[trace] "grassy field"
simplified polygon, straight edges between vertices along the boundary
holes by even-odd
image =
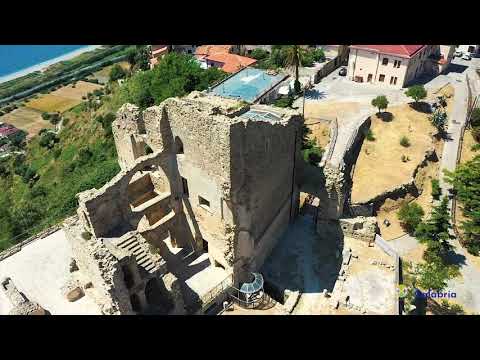
[[[97,89],[103,88],[101,87],[103,86],[83,81],[78,81],[74,86],[73,84],[63,87],[48,94],[41,95],[36,99],[28,101],[25,106],[31,109],[40,111],[41,112],[58,112],[62,113],[74,107],[82,102],[82,97],[87,95],[87,93],[92,92]]]
[[[42,119],[41,115],[41,111],[25,107],[21,107],[1,117],[0,118],[0,122],[8,123],[28,133],[28,138],[31,138],[37,134],[41,129],[46,128],[53,128],[54,126],[49,122]]]

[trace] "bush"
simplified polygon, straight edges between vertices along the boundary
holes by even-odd
[[[370,129],[369,129],[366,134],[366,137],[367,141],[375,141],[376,139],[372,130]]]
[[[110,81],[115,81],[124,78],[126,74],[124,69],[118,64],[114,64],[110,71],[110,76],[109,74]]]
[[[420,224],[425,213],[424,212],[421,206],[415,203],[410,203],[412,204],[405,203],[400,209],[397,216],[400,221],[402,226],[408,233],[413,234],[416,227]]]
[[[47,112],[43,112],[41,116],[43,120],[44,120],[48,121],[50,118],[50,114]]]
[[[402,162],[406,163],[407,162],[410,160],[409,157],[403,154],[402,154],[401,158]]]
[[[480,142],[480,126],[476,126],[478,127],[473,127],[472,130],[472,135],[476,142]]]
[[[432,195],[435,199],[439,199],[439,198],[441,194],[441,189],[439,184],[439,180],[435,179],[432,179],[431,181],[432,191]]]
[[[81,233],[81,237],[85,240],[90,240],[92,236],[92,234],[86,231],[85,231]]]
[[[323,49],[319,48],[316,49],[312,51],[313,57],[315,62],[324,62],[325,60],[325,55]]]
[[[402,136],[402,138],[400,140],[400,145],[404,147],[409,147],[411,145],[409,140],[406,136]]]
[[[256,49],[254,49],[249,56],[250,57],[257,60],[263,60],[269,57],[269,55],[268,51],[258,48]]]
[[[293,103],[293,98],[292,96],[288,96],[286,97],[282,97],[276,100],[275,102],[275,106],[283,108],[291,107]]]
[[[470,119],[472,127],[475,127],[480,126],[480,108],[476,108],[472,111],[471,115],[471,119]]]

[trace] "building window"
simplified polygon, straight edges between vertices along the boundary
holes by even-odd
[[[368,73],[367,82],[371,82],[372,80],[373,74],[369,74]]]
[[[394,66],[395,68],[399,68],[401,63],[401,61],[397,60],[394,61]]]
[[[379,76],[379,82],[384,82],[385,76],[386,75],[382,74]]]
[[[388,58],[383,58],[382,63],[382,65],[388,65]]]
[[[396,85],[397,83],[397,77],[394,77],[394,81],[393,84]]]
[[[197,197],[199,198],[199,205],[203,208],[204,208],[208,210],[210,210],[210,202],[202,197],[201,196]]]

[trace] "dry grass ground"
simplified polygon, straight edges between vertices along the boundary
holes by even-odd
[[[376,139],[375,141],[364,141],[355,168],[352,192],[352,202],[357,203],[365,202],[393,187],[406,183],[411,179],[414,169],[423,159],[427,150],[433,146],[432,136],[436,131],[429,121],[427,114],[416,111],[407,105],[393,107],[388,109],[393,116],[393,120],[385,121],[375,115],[371,117],[372,122],[371,129]],[[404,135],[409,139],[410,147],[400,146],[400,140]],[[406,162],[402,162],[402,154],[410,159]]]
[[[100,85],[82,81],[78,81],[75,86],[71,85],[65,86],[48,94],[43,95],[26,103],[26,107],[43,112],[58,112],[62,113],[72,108],[82,102],[82,97],[87,95],[87,93],[92,92],[96,89],[100,89],[102,86]]]
[[[401,226],[397,215],[400,208],[405,202],[411,202],[419,204],[427,215],[430,213],[432,208],[431,181],[433,179],[437,179],[439,171],[439,162],[429,162],[429,164],[418,172],[416,179],[417,188],[422,189],[422,193],[416,198],[410,195],[397,200],[387,199],[377,212],[377,219],[381,235],[386,240],[390,240],[402,236],[406,233]],[[383,223],[386,218],[391,223],[388,227]]]
[[[21,107],[1,117],[0,118],[0,122],[8,123],[28,133],[28,138],[35,136],[41,129],[46,128],[53,128],[54,126],[49,122],[42,119],[40,111],[32,109],[25,107]]]
[[[331,100],[333,101],[311,102],[307,102],[305,105],[305,117],[307,124],[310,120],[312,123],[314,119],[321,119],[332,120],[335,118],[346,118],[360,111],[360,104],[357,102],[342,102]]]
[[[309,139],[316,139],[316,143],[320,148],[325,149],[328,144],[330,140],[330,123],[325,121],[317,122],[319,121],[310,123],[305,125],[311,130],[311,134],[309,135]]]

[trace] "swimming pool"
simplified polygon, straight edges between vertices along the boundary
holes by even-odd
[[[264,70],[252,68],[245,68],[212,89],[211,92],[216,95],[231,98],[237,98],[252,103],[256,101],[258,97],[281,82],[287,75],[269,75]]]

